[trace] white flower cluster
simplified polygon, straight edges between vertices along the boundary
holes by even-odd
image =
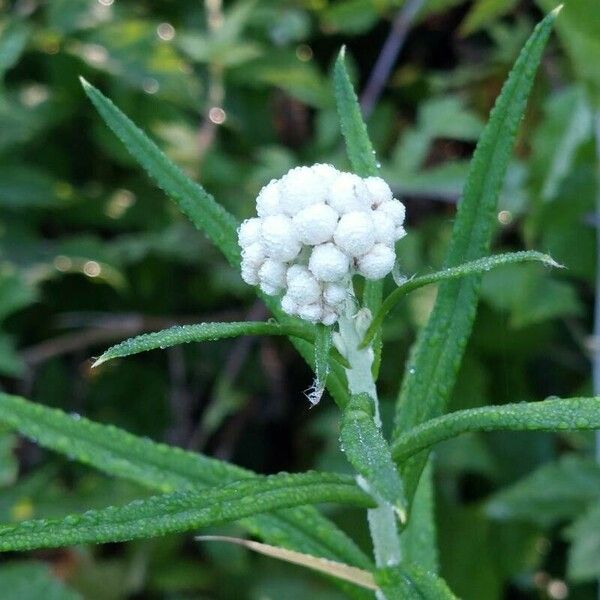
[[[330,325],[336,322],[352,292],[351,277],[355,272],[371,280],[383,278],[392,270],[395,262],[395,242],[404,236],[405,206],[393,197],[389,186],[379,177],[362,178],[353,174],[339,171],[327,164],[317,164],[310,167],[296,167],[278,180],[273,180],[260,191],[256,201],[258,217],[245,220],[239,228],[239,243],[242,249],[242,277],[247,284],[259,286],[265,294],[274,295],[284,292],[281,304],[285,312],[309,321]]]

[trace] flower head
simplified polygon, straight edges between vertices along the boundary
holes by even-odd
[[[405,235],[404,224],[405,210],[403,204],[394,198],[388,184],[379,177],[360,178],[356,174],[341,172],[330,165],[318,164],[309,167],[296,167],[278,180],[272,180],[260,192],[256,201],[258,217],[248,219],[239,227],[238,238],[242,251],[242,277],[249,285],[259,285],[263,292],[270,295],[283,294],[281,305],[284,312],[312,322],[332,325],[345,310],[346,301],[353,296],[351,278],[356,273],[373,280],[385,277],[392,269],[396,258],[394,244]]]

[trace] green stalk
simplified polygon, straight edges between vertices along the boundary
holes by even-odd
[[[364,335],[363,321],[365,314],[362,310],[354,317],[349,310],[339,321],[339,336],[336,336],[336,344],[341,354],[347,359],[349,366],[346,370],[349,390],[352,395],[366,393],[373,398],[375,409],[374,421],[377,427],[381,429],[381,421],[377,391],[372,371],[375,354],[371,346],[361,349],[359,346]],[[368,482],[359,476],[358,481],[360,485],[378,501],[378,508],[368,509],[368,522],[374,550],[376,565],[381,568],[399,565],[401,558],[401,552],[395,513],[391,505],[379,498]],[[384,599],[383,593],[379,591],[377,595],[380,600]]]

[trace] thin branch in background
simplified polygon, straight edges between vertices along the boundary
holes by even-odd
[[[193,426],[192,415],[194,409],[195,399],[188,386],[184,353],[181,346],[175,346],[167,350],[169,381],[169,404],[171,415],[171,424],[167,431],[166,441],[172,445],[183,446]]]
[[[222,401],[224,390],[228,390],[239,375],[257,338],[252,336],[244,336],[237,339],[226,361],[218,381],[215,384],[214,392],[204,408],[203,415],[207,416],[214,414],[217,409],[217,405]],[[206,423],[203,417],[188,438],[187,448],[191,450],[199,450],[203,448],[213,432],[212,427]],[[268,314],[262,301],[257,300],[250,309],[244,320],[250,321],[263,320]]]
[[[394,18],[391,29],[384,44],[361,97],[360,102],[364,115],[366,119],[372,112],[379,99],[388,80],[393,67],[404,44],[408,33],[416,16],[424,4],[424,0],[407,0]]]
[[[20,353],[25,363],[29,368],[33,368],[55,357],[84,350],[88,348],[107,344],[141,333],[163,329],[176,325],[181,325],[206,321],[224,321],[238,319],[240,314],[235,311],[225,311],[214,314],[191,317],[157,317],[138,314],[114,315],[98,313],[91,315],[86,314],[77,316],[70,314],[58,319],[60,324],[72,326],[76,323],[83,325],[90,325],[88,329],[64,334],[24,349]]]

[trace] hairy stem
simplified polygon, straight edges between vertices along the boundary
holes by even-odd
[[[359,345],[364,335],[364,328],[361,322],[364,316],[360,310],[357,316],[347,314],[339,320],[340,342],[340,351],[348,361],[350,367],[346,369],[349,390],[351,394],[367,393],[373,398],[375,406],[375,423],[380,429],[381,423],[376,385],[372,373],[374,353],[371,347],[359,349]],[[375,560],[378,567],[387,567],[399,564],[401,557],[401,551],[395,515],[392,506],[378,499],[378,508],[368,510],[368,522],[374,550]],[[370,488],[369,483],[359,479],[359,484],[375,497]],[[380,600],[384,598],[382,593],[378,591],[377,595]]]

